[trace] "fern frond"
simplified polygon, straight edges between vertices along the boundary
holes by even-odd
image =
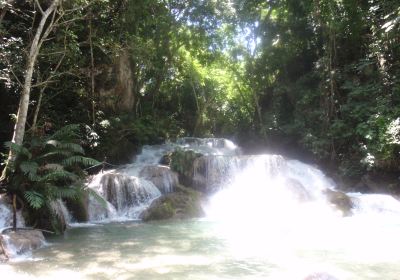
[[[51,159],[53,157],[60,157],[58,156],[68,157],[74,154],[69,151],[63,150],[54,150],[56,151],[52,151],[37,157],[37,159],[41,160],[44,159]]]
[[[100,162],[94,159],[86,157],[80,156],[72,156],[62,161],[62,164],[65,166],[71,166],[77,164],[81,164],[85,166],[91,166],[100,164]]]
[[[59,140],[67,138],[77,138],[77,137],[79,134],[80,125],[78,124],[69,124],[71,125],[67,125],[58,130],[49,137],[47,138],[50,140]]]
[[[70,142],[66,142],[55,140],[48,140],[46,143],[46,145],[52,146],[58,149],[74,153],[83,154],[84,154],[84,149],[78,144]],[[58,151],[57,149],[56,151]]]
[[[61,187],[50,185],[48,185],[48,190],[49,196],[50,196],[55,199],[60,199],[64,198],[77,199],[79,196],[80,192],[76,188],[70,187]]]
[[[15,143],[9,141],[4,143],[4,146],[9,149],[16,153],[18,155],[23,155],[30,159],[32,158],[32,155],[27,148],[26,148],[21,145],[19,145]]]
[[[24,194],[25,199],[32,208],[37,209],[41,208],[45,203],[45,199],[43,195],[37,192],[33,191],[26,191]]]
[[[40,181],[44,182],[51,181],[55,181],[63,179],[67,179],[73,181],[77,180],[78,178],[79,177],[75,174],[71,172],[64,170],[52,170],[47,174],[41,177],[40,180]]]
[[[19,166],[20,170],[26,175],[27,175],[30,180],[32,181],[36,181],[39,179],[39,175],[38,177],[37,172],[39,167],[37,163],[33,161],[24,161],[19,164]]]
[[[73,152],[73,153],[84,154],[84,149],[78,144],[74,143],[70,143],[66,142],[67,143],[60,143],[58,146],[59,149],[67,150]]]

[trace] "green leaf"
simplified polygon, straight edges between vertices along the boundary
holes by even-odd
[[[30,159],[32,158],[32,155],[27,148],[24,147],[15,143],[9,141],[4,143],[5,147],[11,150],[17,154],[18,155],[23,155]]]
[[[77,164],[81,164],[85,166],[92,166],[100,164],[100,162],[94,159],[86,157],[80,156],[72,156],[62,161],[62,164],[65,166],[71,166]]]
[[[40,181],[44,182],[49,181],[55,181],[63,179],[67,179],[73,181],[77,180],[78,178],[79,177],[75,174],[71,172],[64,170],[54,170],[49,173],[45,175],[40,178]]]
[[[45,203],[45,199],[43,195],[35,191],[26,191],[24,194],[24,196],[26,200],[32,208],[37,209],[41,208]]]
[[[19,166],[20,170],[26,175],[28,175],[29,179],[33,181],[36,181],[38,178],[37,174],[38,168],[39,167],[37,163],[33,161],[23,161]]]

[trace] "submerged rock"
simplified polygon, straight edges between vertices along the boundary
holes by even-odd
[[[173,219],[182,219],[189,218],[202,217],[204,214],[201,204],[202,196],[199,192],[188,189],[180,186],[178,192],[170,193],[154,200],[149,207],[149,208],[142,212],[140,218],[144,221],[158,220]]]
[[[4,252],[7,257],[13,257],[19,254],[23,254],[42,247],[45,243],[45,239],[41,231],[37,230],[20,230],[16,231],[11,231],[1,235],[1,241],[3,245],[5,252]]]
[[[330,189],[326,189],[325,192],[326,197],[328,201],[329,202],[334,205],[336,209],[341,211],[342,212],[344,216],[350,216],[352,213],[353,203],[350,197],[344,193],[339,191],[335,191]]]

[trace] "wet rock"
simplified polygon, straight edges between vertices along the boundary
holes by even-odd
[[[71,214],[75,222],[87,222],[89,218],[88,206],[89,200],[88,193],[84,193],[82,196],[76,199],[67,199],[66,202],[67,207]]]
[[[163,194],[172,192],[179,184],[178,175],[169,168],[170,167],[164,166],[159,165],[157,166],[147,166],[143,168],[140,172],[139,176],[147,180],[152,182]]]
[[[171,162],[172,158],[171,160],[172,153],[168,153],[164,155],[163,155],[159,162],[159,164],[167,166],[170,166],[171,164]]]
[[[352,213],[353,203],[350,197],[348,196],[344,193],[339,191],[335,191],[328,188],[325,192],[326,197],[329,202],[333,205],[334,205],[336,209],[341,211],[342,212],[344,216],[350,216]]]
[[[203,157],[196,158],[193,164],[193,170],[192,187],[197,190],[201,192],[206,194],[210,194],[214,193],[219,190],[222,185],[228,181],[231,177],[232,173],[231,174],[232,168],[231,157],[207,156],[201,156]]]
[[[187,186],[193,186],[194,165],[194,161],[198,158],[202,156],[202,155],[193,151],[189,150],[185,150],[177,149],[170,156],[171,160],[170,165],[172,170],[176,172],[179,176],[179,182]]]
[[[41,231],[37,230],[20,230],[16,231],[10,231],[5,234],[1,235],[3,246],[6,252],[5,252],[8,257],[12,257],[21,254],[26,253],[39,248],[45,244],[45,239]]]
[[[180,219],[200,217],[204,215],[204,213],[201,205],[202,197],[200,193],[181,186],[178,187],[178,192],[171,193],[161,197],[157,199],[152,202],[148,209],[143,212],[140,217],[143,221],[159,220],[172,219]]]

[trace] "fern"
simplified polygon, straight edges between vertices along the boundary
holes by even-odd
[[[23,155],[30,159],[32,158],[32,155],[27,148],[24,147],[15,143],[8,141],[9,142],[5,142],[4,146],[9,149],[16,153],[18,155]]]
[[[50,185],[48,185],[48,193],[51,198],[56,199],[68,198],[72,199],[76,199],[79,197],[80,193],[79,189],[72,187],[61,187]]]
[[[46,145],[53,146],[53,147],[61,150],[55,150],[57,151],[66,151],[74,153],[83,154],[84,154],[84,151],[82,147],[78,144],[70,142],[65,142],[54,140],[50,140],[46,142]]]
[[[29,204],[29,206],[35,209],[40,209],[45,203],[45,197],[41,194],[35,191],[26,191],[24,194],[24,196],[26,200]]]
[[[80,128],[80,125],[76,124],[69,124],[71,125],[67,125],[58,130],[49,137],[47,138],[50,140],[56,140],[68,138],[78,138],[79,136],[78,132]]]
[[[37,159],[41,160],[46,159],[46,160],[49,159],[61,157],[69,157],[74,154],[73,153],[69,151],[63,150],[53,150],[55,151],[48,152],[42,155],[37,157]]]
[[[75,174],[71,172],[64,170],[54,170],[49,173],[41,177],[40,180],[41,181],[45,182],[46,181],[55,181],[63,179],[74,181],[78,179],[78,176]]]
[[[91,166],[100,164],[100,162],[94,159],[86,157],[80,156],[72,156],[62,161],[62,164],[65,166],[72,166],[76,164],[81,164],[85,166]]]
[[[38,168],[39,167],[37,163],[33,161],[24,161],[19,164],[19,166],[20,170],[26,175],[27,175],[29,179],[33,181],[37,181],[39,177],[37,174]]]

